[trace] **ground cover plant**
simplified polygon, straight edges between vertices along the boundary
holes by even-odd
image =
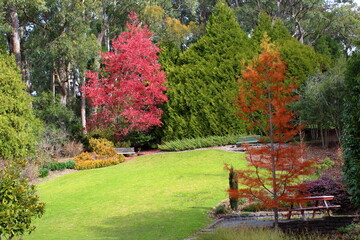
[[[222,169],[225,162],[232,164],[238,168],[245,166],[244,155],[220,150],[202,150],[177,153],[165,153],[138,157],[119,165],[104,168],[81,171],[66,175],[52,181],[47,182],[37,185],[42,201],[47,203],[46,214],[35,223],[38,229],[29,236],[25,236],[25,240],[58,239],[118,239],[129,240],[134,239],[151,240],[169,239],[173,240],[186,238],[211,222],[207,213],[219,202],[227,197],[226,189],[228,184],[226,180],[227,172]]]
[[[327,239],[326,237],[307,234],[302,236],[295,236],[288,234],[283,233],[283,232],[268,228],[240,228],[236,229],[226,228],[225,229],[221,229],[213,232],[209,234],[209,233],[204,234],[199,237],[198,240],[244,240],[242,239],[251,240],[306,240],[310,239],[315,240]]]

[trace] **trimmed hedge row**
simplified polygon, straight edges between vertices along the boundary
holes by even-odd
[[[158,146],[159,150],[170,151],[177,151],[188,150],[192,149],[208,147],[217,146],[222,146],[236,143],[241,135],[229,135],[225,136],[214,136],[198,138],[186,139],[176,140],[165,142],[165,143]]]

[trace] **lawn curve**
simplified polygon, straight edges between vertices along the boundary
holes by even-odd
[[[228,183],[227,173],[224,169],[224,163],[229,163],[238,167],[246,167],[243,154],[214,149],[171,153],[164,153],[138,157],[119,165],[105,168],[80,171],[62,176],[49,182],[42,183],[37,186],[42,201],[46,202],[46,212],[43,217],[34,222],[37,228],[31,235],[24,236],[25,240],[35,239],[39,240],[86,239],[157,240],[172,240],[183,239],[204,227],[212,221],[208,216],[210,209],[220,201],[227,197],[226,190]]]

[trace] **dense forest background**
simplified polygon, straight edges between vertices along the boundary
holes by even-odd
[[[265,34],[277,45],[287,66],[287,78],[297,78],[301,98],[293,108],[300,111],[299,118],[305,123],[313,139],[321,139],[325,148],[329,143],[329,132],[334,132],[340,141],[343,125],[341,119],[346,88],[344,82],[346,66],[349,58],[359,45],[360,17],[359,7],[353,1],[297,0],[230,0],[224,1],[206,0],[154,0],[150,1],[84,0],[73,1],[67,0],[6,0],[1,2],[0,21],[2,61],[8,61],[7,55],[13,55],[27,91],[32,97],[32,108],[36,117],[43,121],[40,140],[35,141],[39,147],[61,155],[69,141],[86,141],[88,135],[105,137],[120,145],[129,145],[149,148],[163,141],[186,138],[246,133],[246,123],[239,118],[234,100],[239,92],[237,80],[246,64],[261,51],[260,43]],[[114,50],[112,39],[127,30],[128,14],[133,11],[138,15],[138,25],[147,25],[153,34],[151,40],[163,50],[158,55],[161,65],[167,76],[167,103],[160,106],[163,111],[161,127],[153,127],[146,131],[134,130],[120,136],[106,130],[89,129],[86,121],[98,110],[87,103],[80,89],[87,84],[87,71],[104,72],[102,54]]]

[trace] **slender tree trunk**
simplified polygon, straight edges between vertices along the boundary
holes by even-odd
[[[276,164],[275,153],[271,157],[272,174],[273,192],[273,199],[275,206],[274,208],[273,206],[274,218],[274,228],[277,229],[278,227],[278,204],[277,187]],[[273,132],[274,132],[272,120],[272,114],[271,95],[270,86],[268,86],[268,101],[269,120],[270,126],[269,130],[270,132],[269,136],[270,141],[271,153],[275,152],[275,143],[273,137]]]
[[[55,80],[56,82],[55,77],[56,79],[55,74],[53,70],[51,73],[51,91],[53,96],[53,100],[55,101],[56,89],[56,85]]]
[[[11,24],[12,33],[11,38],[12,46],[10,50],[12,54],[14,54],[16,62],[20,69],[22,67],[21,62],[20,42],[19,26],[19,22],[18,15],[16,11],[16,7],[15,6],[11,6],[10,8],[9,6],[9,13],[11,21],[10,26]]]
[[[59,88],[61,97],[60,102],[60,104],[65,105],[66,105],[67,101],[68,93],[68,83],[69,85],[68,78],[66,72],[67,69],[62,66],[60,66],[59,69],[56,69],[54,70],[56,78],[56,82],[58,83]]]
[[[86,113],[86,105],[85,90],[82,90],[81,99],[81,116],[82,128],[82,132],[84,135],[87,134],[87,130]],[[85,83],[86,79],[84,76],[81,82],[81,86],[85,86]]]

